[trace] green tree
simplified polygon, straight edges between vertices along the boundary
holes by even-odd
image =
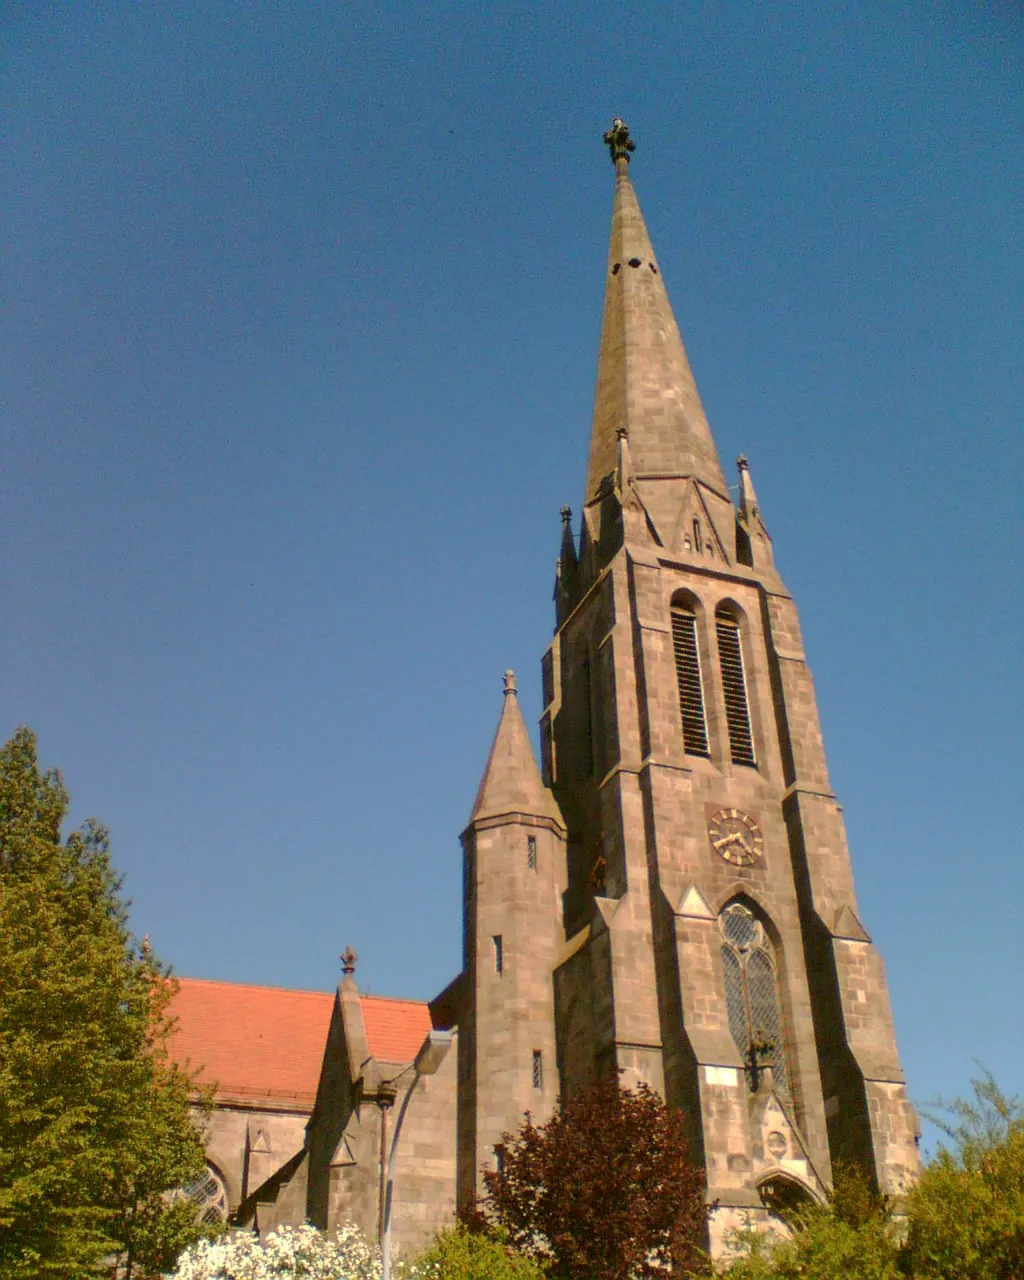
[[[898,1232],[893,1227],[888,1201],[877,1193],[868,1177],[857,1166],[836,1166],[834,1193],[826,1205],[812,1205],[794,1212],[788,1222],[793,1234],[787,1240],[762,1231],[748,1230],[734,1238],[732,1246],[741,1255],[726,1271],[727,1280],[897,1280],[903,1274],[899,1268]]]
[[[793,1237],[783,1241],[749,1230],[732,1242],[742,1255],[726,1270],[727,1280],[897,1280],[1020,1280],[1024,1275],[1024,1109],[1019,1100],[1006,1097],[988,1072],[972,1083],[974,1096],[943,1105],[949,1119],[931,1115],[947,1137],[901,1204],[900,1217],[893,1219],[890,1204],[876,1193],[864,1173],[837,1168],[834,1194],[828,1205],[812,1207],[793,1216]]]
[[[535,1126],[528,1114],[517,1135],[504,1134],[499,1170],[485,1173],[484,1217],[508,1233],[509,1240],[520,1253],[550,1262],[552,1276],[562,1280],[633,1280],[640,1277],[679,1277],[705,1272],[707,1260],[703,1250],[707,1219],[704,1175],[688,1159],[683,1118],[645,1084],[626,1090],[611,1076],[573,1095],[545,1125]]]
[[[204,1167],[201,1139],[189,1111],[189,1078],[167,1057],[168,1003],[174,991],[165,969],[131,938],[119,879],[110,865],[107,833],[93,822],[61,840],[69,799],[57,772],[39,772],[34,734],[22,727],[0,752],[0,1274],[12,1280],[96,1278],[102,1260],[121,1277],[142,1277],[168,1266],[181,1248],[202,1233],[191,1205],[166,1193],[198,1176]]]
[[[419,1280],[542,1280],[547,1272],[536,1260],[514,1253],[501,1238],[472,1231],[460,1225],[452,1229],[441,1232],[429,1249],[412,1263],[412,1274]]]
[[[989,1072],[972,1082],[974,1097],[940,1105],[949,1117],[929,1115],[947,1137],[907,1197],[908,1227],[904,1255],[906,1272],[918,1280],[1020,1280],[1024,1275],[1024,1110],[1019,1099],[1005,1097]]]

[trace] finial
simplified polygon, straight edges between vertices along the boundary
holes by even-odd
[[[628,439],[628,428],[624,425],[617,428],[617,439],[620,440]]]
[[[749,462],[745,455],[741,454],[737,457],[736,464],[740,471],[749,470]]]
[[[148,963],[152,960],[153,950],[151,940],[149,933],[147,932],[142,939],[140,947],[140,955],[143,960]]]
[[[350,977],[354,975],[358,958],[357,952],[349,944],[340,957],[342,964],[343,973],[346,977]]]
[[[514,671],[510,669],[505,671],[503,678],[504,682],[504,694],[516,696],[517,692],[515,677]]]
[[[631,154],[635,149],[635,141],[630,137],[628,125],[621,118],[617,117],[613,120],[611,129],[605,133],[603,137],[604,143],[608,146],[613,163],[617,163],[620,158],[628,162]]]
[[[563,505],[560,509],[560,513],[562,524],[567,526],[570,522],[572,517],[572,509],[567,505]]]

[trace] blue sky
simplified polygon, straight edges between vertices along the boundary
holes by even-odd
[[[801,610],[835,788],[845,806],[862,913],[885,958],[912,1096],[962,1093],[979,1059],[1010,1089],[1023,1089],[1020,594],[1022,275],[1019,239],[1024,42],[1020,7],[1009,3],[685,3],[634,8],[610,4],[7,4],[3,20],[4,155],[0,731],[28,722],[72,791],[75,819],[95,814],[110,824],[136,927],[181,974],[328,990],[347,942],[360,950],[359,981],[374,992],[427,998],[457,971],[461,959],[459,841],[501,705],[501,671],[516,668],[528,720],[539,715],[539,658],[550,637],[559,506],[582,499],[612,189],[601,132],[621,113],[639,141],[632,172],[725,466],[748,453],[780,569]]]

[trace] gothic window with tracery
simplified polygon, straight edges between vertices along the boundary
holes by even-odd
[[[725,907],[719,917],[726,1000],[730,1031],[748,1069],[752,1084],[757,1084],[758,1067],[771,1066],[776,1089],[786,1094],[789,1090],[784,1025],[781,1006],[778,963],[773,944],[760,920],[741,902],[732,902]]]
[[[222,1178],[218,1171],[208,1164],[203,1174],[192,1182],[182,1187],[178,1194],[194,1203],[200,1221],[205,1224],[217,1224],[227,1221],[229,1210],[229,1203],[226,1187]]]

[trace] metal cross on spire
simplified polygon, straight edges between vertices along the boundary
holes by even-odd
[[[630,155],[635,149],[635,141],[631,138],[628,125],[620,118],[615,117],[610,130],[603,135],[604,144],[608,146],[613,164],[621,158],[629,161]]]

